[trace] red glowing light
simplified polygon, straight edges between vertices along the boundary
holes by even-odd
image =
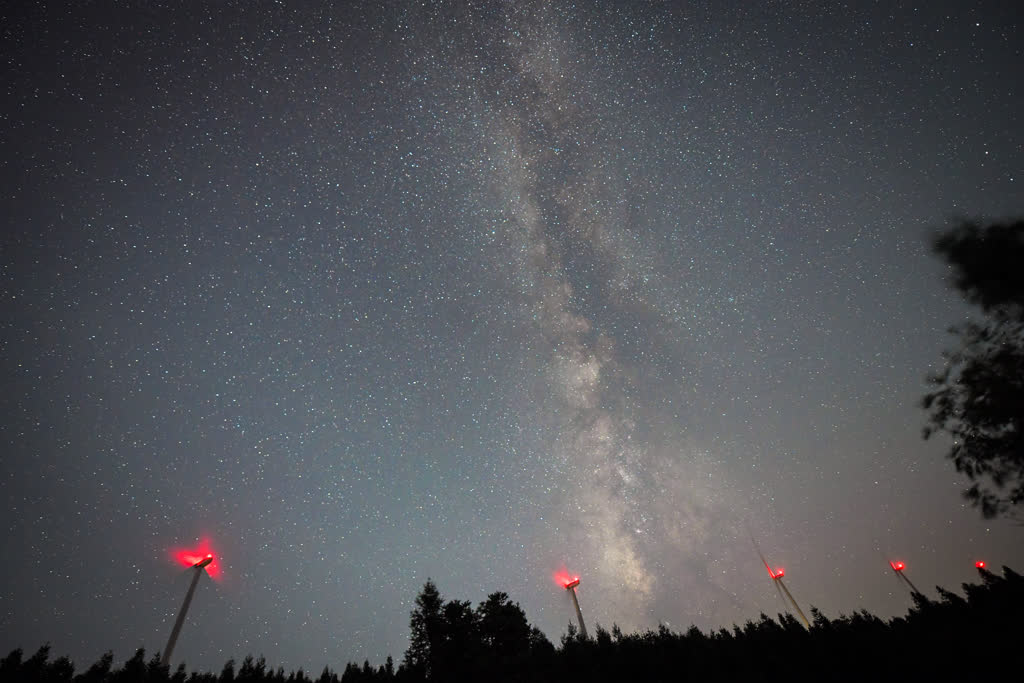
[[[901,571],[905,568],[905,564],[901,561],[895,561],[897,562],[890,561],[889,563],[892,569],[897,572]]]
[[[772,578],[777,579],[784,577],[785,573],[784,568],[778,567],[772,574]]]
[[[202,539],[198,548],[175,548],[170,551],[171,555],[175,562],[187,568],[198,566],[202,569],[213,579],[220,580],[222,572],[218,562],[210,548],[210,543],[208,539]]]
[[[975,567],[979,569],[984,569],[986,568],[986,564],[984,561],[980,560],[975,563]]]
[[[579,584],[580,580],[579,576],[574,574],[569,573],[565,567],[563,567],[554,573],[553,576],[554,581],[560,586],[567,589],[571,587]]]

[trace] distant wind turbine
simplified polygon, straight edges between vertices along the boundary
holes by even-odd
[[[759,556],[773,581],[780,596],[784,592],[793,608],[803,622],[806,628],[810,628],[809,621],[799,606],[791,593],[783,581],[785,570],[780,567],[773,570],[767,562],[756,541],[752,535],[752,540]],[[783,600],[784,604],[787,601]]]

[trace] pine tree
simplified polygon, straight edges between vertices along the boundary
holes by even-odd
[[[410,616],[410,644],[404,655],[403,666],[419,677],[427,678],[431,676],[434,660],[437,655],[443,634],[443,599],[433,581],[429,577],[422,590],[416,599],[415,606]]]

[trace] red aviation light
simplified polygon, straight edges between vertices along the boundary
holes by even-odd
[[[212,579],[221,579],[221,570],[217,561],[211,550],[209,541],[204,539],[200,543],[199,548],[176,548],[171,550],[171,554],[175,562],[187,568],[197,567],[206,571]]]
[[[980,560],[976,561],[975,566],[978,569],[984,569],[986,568],[986,564],[983,560]]]
[[[570,574],[567,569],[563,567],[554,573],[553,576],[554,581],[560,586],[567,589],[579,585],[580,577],[574,574]]]
[[[892,569],[897,572],[901,571],[905,568],[905,564],[901,561],[895,561],[897,562],[890,561],[889,563]]]
[[[780,567],[775,569],[775,571],[772,576],[774,579],[778,579],[784,577],[785,573],[785,569]]]

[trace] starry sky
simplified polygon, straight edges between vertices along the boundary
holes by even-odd
[[[899,558],[919,588],[975,579],[974,559],[1024,569],[1022,530],[1005,521],[985,521],[959,497],[965,483],[943,457],[943,441],[922,441],[924,380],[954,341],[944,330],[969,314],[928,249],[929,236],[958,216],[1000,218],[1024,212],[1020,16],[1005,2],[426,2],[9,3],[1,10],[2,346],[0,650],[51,644],[85,667],[110,648],[121,661],[139,646],[161,651],[190,580],[172,553],[205,544],[218,554],[219,579],[201,583],[174,656],[194,668],[218,670],[227,658],[263,653],[271,664],[315,670],[404,653],[413,599],[430,576],[446,597],[480,601],[491,591],[505,590],[553,641],[573,618],[571,603],[551,577],[562,567],[581,575],[580,604],[590,626],[716,628],[783,609],[750,540],[753,535],[805,610],[813,604],[832,616],[864,608],[886,617],[906,611],[910,598],[885,561]]]

